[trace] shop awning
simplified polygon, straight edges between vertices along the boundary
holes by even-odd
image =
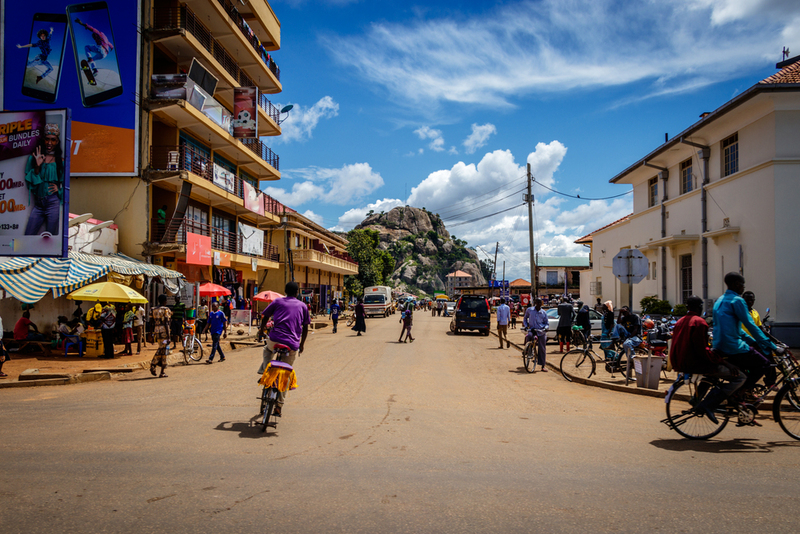
[[[69,258],[63,259],[19,257],[0,263],[0,286],[23,303],[32,304],[39,301],[51,289],[54,298],[60,297],[98,280],[112,271],[126,275],[144,275],[152,277],[159,277],[165,284],[171,287],[180,286],[184,278],[181,273],[159,266],[148,264],[120,254],[101,256],[76,252],[70,252]]]

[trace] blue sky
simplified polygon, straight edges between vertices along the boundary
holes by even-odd
[[[277,105],[294,104],[280,139],[265,139],[280,156],[282,180],[263,189],[329,229],[349,230],[372,209],[378,212],[407,204],[440,213],[450,233],[491,254],[499,241],[498,268],[506,261],[506,278],[528,277],[527,208],[520,206],[526,163],[531,163],[537,183],[588,199],[624,194],[625,186],[610,185],[609,179],[677,133],[697,121],[702,112],[711,111],[774,72],[784,46],[800,54],[800,3],[793,0],[682,0],[638,1],[574,0],[450,2],[410,2],[351,0],[274,0],[270,3],[281,23],[282,48],[273,54],[281,69],[282,93],[269,97]],[[632,211],[630,194],[616,199],[586,201],[566,198],[534,185],[536,252],[548,256],[585,255],[589,250],[572,241]]]

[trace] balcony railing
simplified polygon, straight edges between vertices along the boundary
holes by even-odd
[[[316,243],[312,246],[312,250],[315,250],[325,254],[328,254],[334,257],[342,259],[349,262],[357,264],[348,253],[336,250],[326,250],[322,244]]]
[[[243,236],[236,233],[213,227],[207,224],[186,218],[169,220],[166,224],[158,224],[158,219],[152,218],[151,223],[150,241],[158,243],[167,243],[186,244],[186,232],[211,237],[211,249],[219,251],[256,257],[278,262],[280,261],[280,255],[276,246],[264,241],[262,254],[256,255],[243,251]],[[177,228],[177,232],[171,232],[169,228]]]
[[[226,50],[212,35],[210,31],[193,11],[185,5],[178,7],[154,7],[152,30],[171,30],[182,29],[192,34],[201,44],[225,69],[228,73],[232,75],[241,86],[248,87],[256,86],[255,82],[242,70],[234,59]],[[262,58],[279,80],[280,71],[274,61],[268,63]],[[256,50],[260,57],[262,51]]]
[[[297,249],[292,251],[293,262],[310,261],[314,261],[320,263],[345,269],[354,270],[358,270],[358,264],[351,259],[348,260],[315,250],[309,249]]]
[[[234,23],[239,29],[242,34],[254,49],[262,60],[275,75],[278,80],[280,80],[280,70],[270,55],[263,46],[258,38],[244,19],[235,6],[230,0],[217,0],[229,15]]]
[[[242,144],[259,157],[266,162],[271,165],[274,169],[279,170],[279,156],[272,151],[268,146],[258,139],[244,138],[239,140],[243,143]]]
[[[213,162],[207,154],[186,143],[182,143],[177,146],[150,146],[150,169],[157,171],[188,171],[214,184],[213,167]],[[280,214],[286,211],[292,211],[268,195],[264,194],[265,213]],[[231,193],[239,198],[244,199],[243,179],[238,176],[234,176]]]

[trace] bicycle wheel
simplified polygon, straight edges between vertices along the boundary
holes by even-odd
[[[533,342],[527,342],[523,350],[523,360],[524,366],[527,372],[531,373],[535,372],[537,363],[535,351]]]
[[[346,326],[350,328],[353,324],[355,320],[354,317],[351,316],[347,318]]]
[[[266,388],[262,388],[262,393],[260,399],[261,403],[260,405],[260,409],[259,414],[263,414],[266,408],[268,397],[268,393],[267,395],[268,389]]]
[[[617,369],[622,375],[626,381],[626,386],[632,381],[636,380],[635,370],[633,366],[633,361],[628,358],[627,354],[623,350],[618,357]],[[630,366],[630,378],[628,375],[628,369]]]
[[[192,361],[202,361],[203,357],[204,350],[202,344],[199,339],[195,337],[191,337],[187,342],[185,350],[185,355],[189,357]]]
[[[683,437],[690,439],[705,440],[719,434],[728,423],[729,417],[727,411],[714,413],[719,423],[714,423],[704,414],[695,413],[695,406],[699,401],[697,388],[699,384],[680,382],[673,391],[666,405],[666,413],[669,426]],[[707,384],[700,382],[701,391],[709,389]]]
[[[265,388],[265,394],[267,397],[265,403],[265,407],[263,411],[262,424],[261,422],[262,431],[266,433],[267,429],[270,425],[270,418],[273,418],[274,407],[276,402],[275,398],[273,398],[269,391],[270,388]]]
[[[587,379],[592,377],[596,369],[596,355],[591,351],[587,349],[573,349],[564,355],[561,360],[560,369],[562,376],[568,381],[572,382],[573,377]]]
[[[773,416],[785,433],[796,440],[800,440],[800,410],[797,405],[797,397],[800,393],[800,385],[793,380],[790,380],[780,389],[775,398],[773,405]]]

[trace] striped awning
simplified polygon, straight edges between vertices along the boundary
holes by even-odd
[[[4,288],[10,295],[27,304],[32,304],[37,302],[51,289],[54,299],[63,296],[98,280],[112,271],[125,275],[144,275],[152,277],[161,277],[162,281],[180,284],[184,277],[181,273],[160,266],[148,264],[120,254],[101,256],[76,252],[70,252],[69,258],[65,259],[24,257],[14,258],[0,264],[0,287]]]
[[[111,270],[120,274],[129,275],[136,275],[143,274],[150,277],[173,278],[181,279],[185,276],[178,272],[164,267],[143,262],[119,253],[103,256],[96,255],[77,252],[70,252],[70,257],[89,264],[109,266]]]
[[[107,265],[98,265],[87,263],[71,258],[70,261],[70,268],[64,281],[56,286],[52,288],[54,298],[60,297],[77,290],[86,285],[90,284],[107,275],[111,268]]]
[[[14,273],[0,272],[0,285],[9,293],[23,303],[30,304],[37,302],[52,288],[64,282],[69,272],[71,259],[61,259],[41,258],[33,266],[22,272]]]
[[[38,262],[40,258],[24,257],[16,257],[14,258],[8,258],[0,260],[0,273],[5,273],[12,274],[22,272],[32,267]]]

